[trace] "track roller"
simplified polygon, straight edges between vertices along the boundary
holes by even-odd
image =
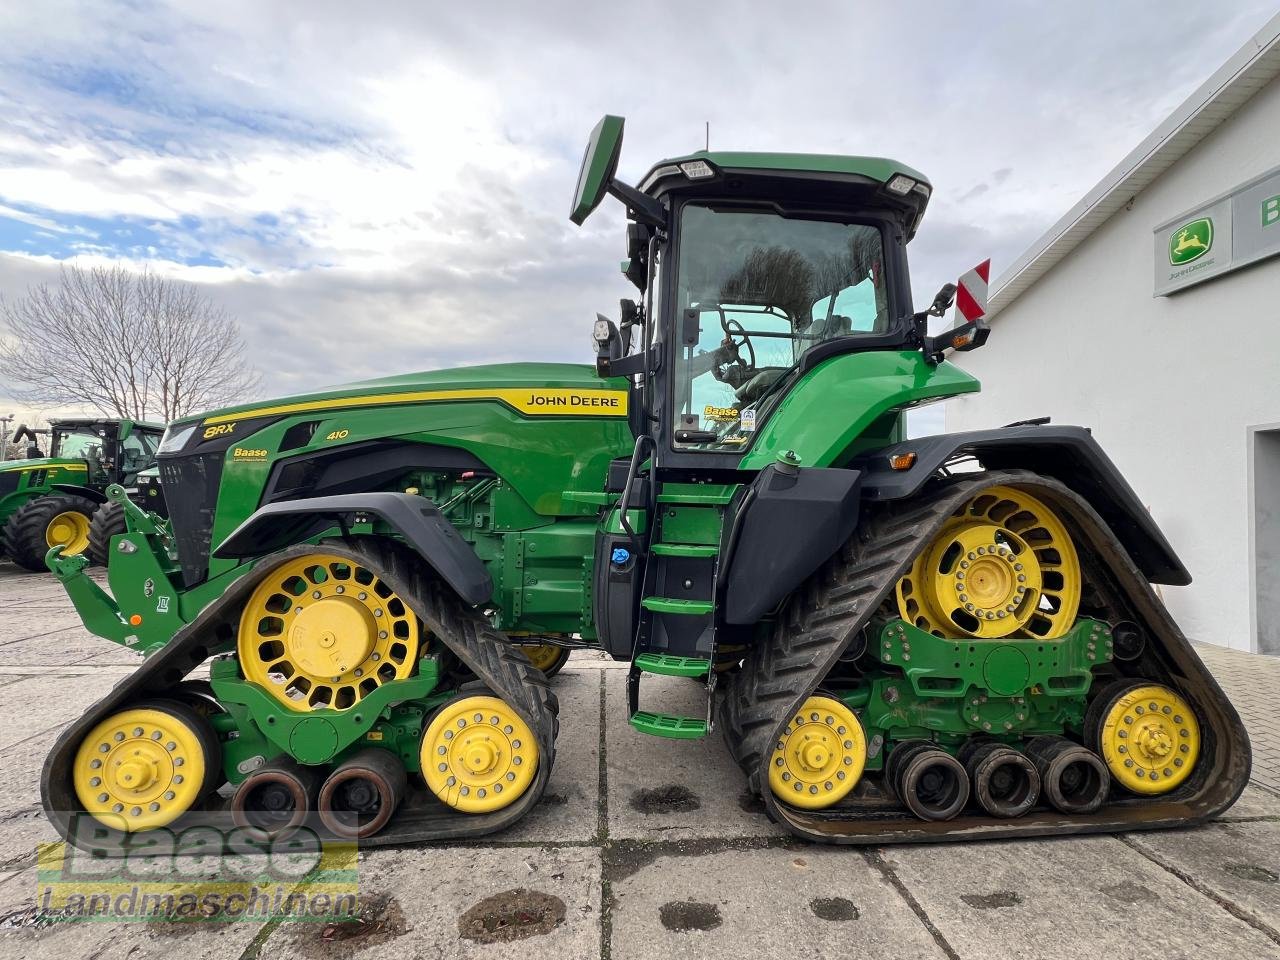
[[[393,815],[406,791],[407,777],[403,764],[388,750],[370,748],[361,751],[340,764],[325,781],[320,791],[317,806],[320,822],[336,836],[353,839],[362,839],[378,833]]]
[[[1039,798],[1041,787],[1040,775],[1034,763],[1017,749],[998,743],[979,743],[971,750],[962,752],[963,761],[969,776],[975,798],[984,811],[996,817],[1011,818],[1023,815],[1035,805]]]
[[[1027,745],[1026,753],[1034,763],[1040,775],[1042,794],[1049,804],[1062,813],[1071,814],[1088,814],[1097,811],[1107,797],[1110,785],[1110,775],[1102,759],[1090,750],[1061,737],[1051,736],[1034,737]]]
[[[1085,739],[1101,756],[1115,781],[1126,790],[1139,795],[1157,795],[1169,792],[1183,784],[1191,774],[1199,757],[1201,738],[1198,720],[1189,702],[1170,687],[1142,680],[1120,680],[1103,687],[1091,702],[1085,717]]]
[[[901,800],[920,819],[937,821],[953,819],[964,807],[970,794],[970,780],[964,766],[953,756],[925,741],[907,741],[896,746],[890,754],[887,771],[888,778]]]
[[[483,695],[464,695],[441,706],[426,728],[420,746],[420,760],[427,787],[445,804],[464,813],[474,814],[491,812],[509,806],[525,792],[533,781],[539,760],[539,751],[534,735],[524,720],[500,698]]]
[[[231,800],[232,821],[256,839],[273,839],[287,835],[303,824],[312,812],[319,782],[319,772],[285,757],[281,757],[251,773],[238,787]]]

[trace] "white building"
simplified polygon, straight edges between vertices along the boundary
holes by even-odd
[[[1167,605],[1192,639],[1280,655],[1280,22],[1278,15],[994,282],[991,303],[991,337],[985,348],[955,358],[983,381],[983,392],[947,404],[947,430],[979,429],[1040,415],[1090,428],[1162,527],[1195,579],[1190,587],[1161,587]]]

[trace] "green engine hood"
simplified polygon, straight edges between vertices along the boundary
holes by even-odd
[[[38,469],[87,470],[87,466],[83,460],[62,458],[38,458],[9,461],[0,464],[0,473],[33,471]]]
[[[505,399],[503,391],[624,391],[628,385],[625,379],[602,380],[590,365],[554,363],[514,363],[453,368],[400,375],[354,382],[272,400],[214,410],[180,421],[186,424],[197,420],[207,423],[318,410],[330,410],[388,402],[388,398],[426,394],[468,394],[486,394]]]

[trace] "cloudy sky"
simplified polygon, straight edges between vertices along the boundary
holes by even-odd
[[[11,299],[56,274],[59,262],[124,261],[200,283],[239,319],[270,395],[403,370],[519,359],[586,360],[594,311],[613,313],[631,288],[616,274],[624,224],[615,202],[579,230],[565,215],[586,134],[605,111],[628,117],[621,177],[635,181],[655,160],[702,147],[703,122],[710,120],[712,148],[888,155],[925,171],[936,196],[912,251],[917,300],[986,255],[999,273],[1275,12],[1266,2],[1032,3],[705,2],[676,4],[372,2],[254,2],[42,1],[0,7],[0,293]],[[0,372],[0,414],[24,406],[13,401]]]

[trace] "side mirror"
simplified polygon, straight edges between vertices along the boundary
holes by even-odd
[[[623,140],[624,118],[606,114],[594,128],[590,136],[582,162],[571,206],[570,220],[580,226],[603,200],[616,173]]]
[[[935,297],[931,306],[927,312],[932,316],[941,317],[953,304],[957,288],[955,284],[946,283],[939,291]]]
[[[597,350],[596,367],[597,375],[603,378],[611,376],[611,364],[621,358],[625,352],[620,334],[617,327],[612,321],[598,313],[593,332],[593,340]]]

